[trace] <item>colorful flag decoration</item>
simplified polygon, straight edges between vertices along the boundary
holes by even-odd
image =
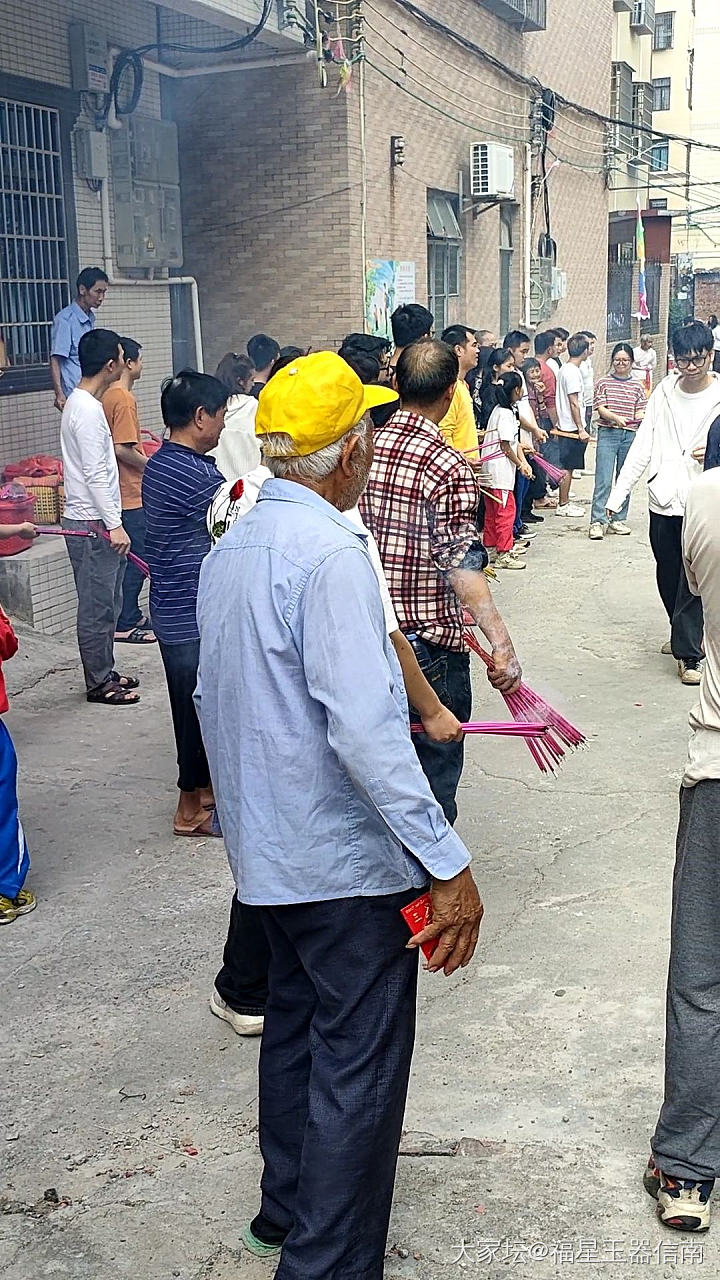
[[[640,199],[638,197],[637,210],[636,253],[638,264],[638,277],[639,303],[637,316],[641,321],[650,319],[650,312],[648,306],[646,275],[646,252],[644,228],[642,218]]]

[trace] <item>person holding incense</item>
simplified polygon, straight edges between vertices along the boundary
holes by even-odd
[[[247,1248],[256,1255],[280,1257],[274,1277],[381,1277],[414,1039],[418,945],[439,939],[427,968],[448,975],[472,960],[483,910],[469,866],[470,855],[434,801],[411,744],[406,697],[363,532],[345,517],[366,484],[373,454],[368,411],[395,398],[386,387],[366,386],[336,353],[318,352],[290,363],[270,380],[259,398],[256,428],[271,473],[253,510],[222,537],[201,566],[197,613],[201,641],[197,703],[231,867],[241,900],[260,911],[271,951],[269,990],[259,1068],[259,1136],[264,1162],[260,1211],[242,1235]],[[433,922],[412,939],[400,912],[431,884]]]
[[[186,369],[162,383],[161,412],[168,435],[143,472],[142,497],[146,520],[146,554],[151,576],[150,612],[166,676],[177,752],[179,797],[173,823],[174,835],[186,837],[222,836],[213,800],[209,769],[193,699],[197,676],[200,637],[195,613],[200,567],[212,544],[207,525],[207,511],[224,478],[212,458],[207,456],[217,445],[222,430],[228,395],[227,388],[214,376]]]
[[[488,679],[501,691],[515,690],[522,674],[508,631],[495,606],[483,570],[489,561],[477,527],[479,492],[475,475],[468,462],[444,441],[438,429],[454,393],[460,367],[455,352],[442,342],[428,340],[407,346],[398,360],[395,377],[402,407],[374,435],[375,456],[367,488],[360,501],[361,515],[377,542],[401,628],[415,650],[420,666],[434,685],[442,701],[462,723],[470,720],[472,705],[469,657],[464,637],[464,611],[466,607],[491,644],[494,663]],[[464,742],[436,743],[419,734],[414,744],[433,791],[450,823],[458,817],[456,797],[464,760]]]
[[[118,674],[114,667],[114,634],[122,603],[122,584],[131,540],[123,525],[118,465],[108,424],[101,401],[108,388],[120,378],[125,363],[119,336],[111,330],[93,329],[80,337],[78,352],[82,376],[77,387],[69,394],[62,411],[61,438],[64,476],[65,502],[62,526],[69,534],[85,534],[65,539],[78,595],[77,638],[85,679],[87,701],[106,706],[127,706],[138,704],[138,678]]]
[[[485,435],[484,447],[488,452],[484,464],[489,480],[489,494],[491,501],[485,503],[485,519],[483,531],[483,542],[495,568],[523,571],[526,567],[525,559],[515,547],[514,529],[516,514],[515,484],[517,471],[528,481],[532,478],[532,471],[525,457],[520,438],[520,421],[517,408],[525,393],[524,381],[518,371],[503,374],[495,388],[496,403],[489,419]]]

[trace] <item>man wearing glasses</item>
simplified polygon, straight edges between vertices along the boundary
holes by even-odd
[[[658,590],[671,623],[671,637],[661,650],[675,656],[683,684],[700,685],[701,677],[703,618],[700,598],[690,592],[683,563],[682,528],[689,482],[701,474],[709,428],[720,416],[720,377],[712,372],[713,333],[705,323],[694,321],[674,331],[672,343],[677,372],[666,376],[649,398],[646,413],[608,501],[608,518],[619,511],[642,474],[649,467],[648,489],[650,512],[650,542],[656,564]]]

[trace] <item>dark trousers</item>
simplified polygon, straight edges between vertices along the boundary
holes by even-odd
[[[196,685],[199,659],[199,639],[176,644],[158,643],[166,675],[176,744],[179,775],[177,785],[181,791],[190,792],[210,786],[210,774],[193,697]]]
[[[547,487],[547,478],[546,473],[542,470],[533,456],[531,456],[529,461],[533,474],[533,478],[529,481],[524,500],[522,512],[523,518],[532,513],[532,505],[534,501],[543,499],[546,493]]]
[[[141,621],[143,616],[139,607],[138,598],[144,582],[144,576],[137,567],[126,559],[124,576],[122,582],[122,606],[116,629],[122,632],[131,630]],[[141,559],[145,560],[145,514],[143,508],[122,510],[122,523],[131,540],[131,552]]]
[[[121,588],[124,560],[98,532],[105,527],[98,521],[80,521],[64,518],[61,525],[68,530],[87,530],[99,535],[93,538],[69,537],[66,542],[78,596],[77,621],[77,637],[87,691],[91,692],[101,688],[112,678],[114,666],[114,634],[121,605]]]
[[[472,696],[469,654],[452,651],[423,641],[412,635],[408,635],[423,673],[444,705],[462,722],[469,721],[472,709]],[[413,742],[422,768],[433,792],[449,823],[454,824],[457,818],[456,795],[464,764],[464,743],[434,743],[424,734],[413,734]],[[420,720],[419,713],[411,708],[411,720]]]
[[[658,1164],[670,1177],[700,1181],[720,1177],[720,780],[706,780],[681,791],[680,812],[673,883],[670,961],[667,992],[664,1101],[651,1147]]]
[[[407,950],[408,931],[399,910],[419,894],[417,890],[401,894],[275,907],[260,907],[271,951],[269,993],[259,1063],[259,1138],[264,1164],[261,1213],[287,1233],[275,1280],[382,1280],[392,1197],[414,1039],[418,954]]]
[[[682,516],[665,516],[650,512],[650,546],[656,562],[656,574],[658,590],[671,623],[671,638],[672,652],[676,659],[698,660],[702,658],[703,615],[701,600],[690,592],[682,556]]]
[[[267,1002],[270,950],[260,908],[241,903],[236,894],[232,901],[228,933],[223,955],[223,964],[216,978],[215,986],[222,999],[237,1013],[251,1016],[263,1013]]]
[[[531,483],[530,479],[522,475],[518,468],[516,474],[514,494],[515,498],[516,514],[513,529],[513,533],[516,538],[521,534],[523,522],[522,512],[528,490]]]

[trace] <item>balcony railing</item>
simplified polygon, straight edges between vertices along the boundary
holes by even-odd
[[[510,24],[524,31],[540,31],[546,29],[547,21],[547,0],[479,0],[485,7]]]

